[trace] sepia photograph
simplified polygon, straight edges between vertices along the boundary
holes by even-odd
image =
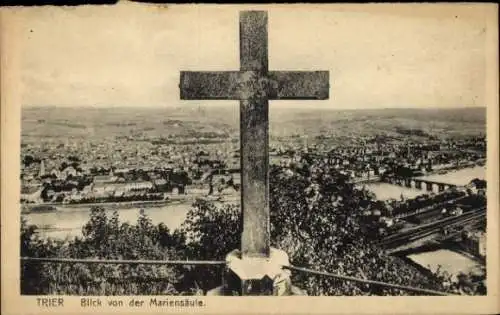
[[[231,6],[118,4],[114,6],[44,7],[19,9],[15,15],[18,89],[18,123],[15,157],[18,164],[9,166],[9,185],[19,194],[6,196],[14,206],[4,210],[15,217],[16,257],[9,257],[19,281],[9,285],[23,297],[37,296],[38,307],[62,307],[64,297],[79,297],[78,306],[88,311],[106,301],[99,298],[147,296],[147,307],[174,306],[167,297],[183,296],[175,301],[175,307],[201,307],[214,296],[486,296],[498,289],[489,272],[489,249],[499,245],[487,226],[489,220],[498,221],[498,197],[487,193],[492,182],[498,190],[497,170],[491,168],[491,128],[491,86],[491,35],[497,16],[488,13],[494,6],[427,5],[415,6]],[[491,206],[497,213],[490,220]]]

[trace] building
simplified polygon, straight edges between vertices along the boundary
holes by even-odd
[[[135,181],[137,182],[132,182],[124,183],[125,185],[125,189],[130,191],[133,190],[145,190],[152,189],[154,186],[152,182],[150,181]]]
[[[71,166],[68,166],[70,167],[66,167],[63,171],[60,172],[60,177],[66,179],[64,178],[68,178],[71,175],[73,177],[77,176],[78,172],[77,173],[76,169]]]
[[[160,179],[155,179],[152,181],[154,189],[159,192],[164,192],[168,191],[168,184],[167,180],[166,180],[162,178],[158,178]]]
[[[94,176],[94,183],[112,183],[116,181],[117,179],[117,177],[110,175],[96,175],[98,176]]]
[[[41,197],[42,190],[42,186],[25,186],[21,188],[21,195],[20,197],[22,202],[33,203],[40,203],[43,201]]]
[[[486,257],[486,234],[483,232],[478,231],[480,232],[471,233],[467,233],[463,239],[463,243],[462,243],[466,251],[473,255],[483,258]]]
[[[142,181],[138,182],[126,182],[122,183],[114,182],[93,182],[92,192],[100,194],[104,193],[115,194],[121,192],[127,192],[141,190],[145,190],[152,189],[154,186],[152,182],[148,181]]]

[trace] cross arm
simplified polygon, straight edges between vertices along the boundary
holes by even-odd
[[[329,95],[329,71],[269,71],[270,87],[270,99],[278,100],[295,99],[300,99],[321,100],[328,99]]]
[[[180,75],[180,99],[185,100],[238,100],[240,97],[238,87],[240,75],[238,71],[203,72],[182,71]]]

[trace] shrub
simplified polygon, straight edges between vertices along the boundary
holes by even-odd
[[[116,211],[109,219],[102,207],[95,207],[91,209],[90,218],[83,228],[83,237],[63,240],[41,239],[34,232],[34,227],[28,227],[23,219],[21,229],[21,252],[22,256],[39,257],[51,257],[105,259],[176,259],[182,256],[179,251],[183,245],[183,239],[176,234],[172,234],[164,225],[154,226],[142,210],[136,225],[120,222]],[[177,285],[182,277],[182,270],[178,267],[172,267],[164,265],[135,265],[64,263],[40,263],[22,262],[21,289],[22,294],[66,294],[89,295],[152,294],[179,294]]]
[[[363,233],[364,229],[360,215],[376,203],[372,195],[363,190],[354,189],[345,176],[321,162],[310,160],[291,168],[273,166],[270,171],[270,200],[271,240],[272,246],[286,250],[293,265],[374,280],[435,290],[450,290],[443,283],[446,279],[439,275],[427,275],[397,257],[388,256]],[[89,221],[83,228],[83,237],[62,241],[40,239],[34,232],[34,227],[28,227],[24,220],[21,229],[21,252],[23,256],[116,259],[167,259],[222,260],[232,250],[240,247],[242,222],[240,206],[227,204],[219,206],[204,200],[197,199],[180,229],[172,232],[163,224],[154,225],[142,210],[136,224],[120,223],[116,211],[109,219],[101,206],[92,208]],[[133,294],[192,294],[219,286],[223,276],[224,266],[169,267],[165,266],[81,264],[38,264],[22,263],[21,285],[23,294],[92,294],[96,295]],[[404,295],[408,292],[343,281],[301,273],[293,273],[293,283],[311,295]]]

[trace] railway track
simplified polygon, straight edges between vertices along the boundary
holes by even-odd
[[[457,198],[441,202],[441,203],[429,206],[424,208],[418,209],[414,211],[396,215],[393,217],[400,219],[404,219],[413,216],[426,213],[440,210],[440,207],[442,207],[450,203],[455,203],[465,199],[468,196],[462,196]]]
[[[401,233],[391,235],[383,239],[379,244],[386,248],[391,248],[400,246],[426,237],[436,233],[440,233],[443,227],[451,228],[457,226],[463,226],[473,222],[482,220],[486,218],[486,207],[482,207],[470,211],[459,216],[451,217],[419,226]]]

